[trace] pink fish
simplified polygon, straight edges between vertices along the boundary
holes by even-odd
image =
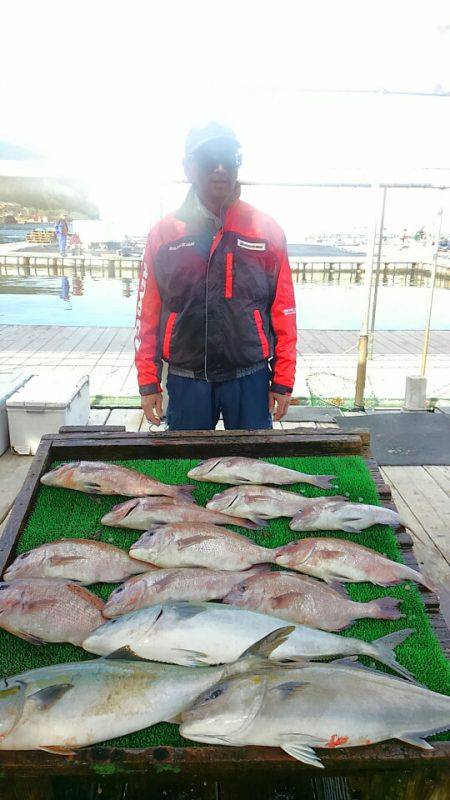
[[[354,602],[347,597],[344,589],[340,587],[339,591],[315,579],[285,571],[271,571],[258,575],[250,576],[232,589],[223,601],[228,604],[265,613],[308,626],[328,631],[338,631],[347,627],[357,619],[364,618],[389,619],[399,619],[402,615],[398,612],[399,599],[385,597],[367,602]]]

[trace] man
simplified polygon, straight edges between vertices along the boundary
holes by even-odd
[[[192,130],[186,140],[185,173],[192,186],[182,207],[158,222],[149,234],[139,281],[135,342],[137,371],[142,407],[148,420],[159,426],[162,415],[161,376],[162,359],[168,363],[168,426],[170,430],[214,429],[221,413],[226,429],[263,429],[272,427],[272,418],[279,421],[287,411],[294,382],[296,357],[296,325],[294,293],[284,234],[274,220],[239,199],[238,170],[240,163],[240,147],[233,130],[212,121],[204,127]]]
[[[61,216],[56,224],[55,229],[58,241],[60,255],[64,258],[66,254],[66,250],[68,231],[68,225],[65,216]]]

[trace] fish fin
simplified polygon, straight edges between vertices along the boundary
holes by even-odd
[[[20,680],[16,680],[10,686],[6,681],[4,682],[5,688],[0,690],[0,707],[1,711],[0,728],[0,740],[12,731],[19,721],[22,715],[26,697],[26,683]],[[14,714],[13,719],[8,710],[13,708]]]
[[[103,657],[106,660],[115,660],[138,661],[146,661],[149,660],[142,657],[137,654],[131,649],[129,644],[114,651]]]
[[[359,667],[363,668],[363,665],[357,661],[357,655],[347,656],[334,659],[330,662],[334,665],[348,666],[351,667]]]
[[[61,746],[42,746],[37,749],[56,755],[66,756],[73,755],[77,755],[73,749],[65,748]]]
[[[420,748],[426,750],[433,750],[433,746],[426,741],[426,740],[415,734],[409,735],[399,735],[394,738],[396,738],[403,742]]]
[[[177,621],[182,620],[187,620],[192,618],[204,612],[205,606],[201,604],[190,603],[182,601],[173,605],[173,611],[176,612],[176,617]]]
[[[158,579],[153,585],[152,589],[156,589],[159,591],[168,587],[176,579],[176,575],[173,573]]]
[[[94,494],[101,493],[102,487],[100,483],[90,482],[84,482],[83,485],[83,489],[86,493],[90,493]]]
[[[323,764],[313,749],[309,745],[305,743],[304,738],[300,735],[298,736],[293,734],[288,737],[283,737],[279,747],[294,758],[306,764],[320,768],[324,768]]]
[[[177,491],[176,493],[177,497],[182,498],[187,502],[195,502],[191,495],[198,487],[195,485],[187,484],[183,484],[185,485],[180,485],[176,486]]]
[[[345,587],[336,579],[331,579],[327,582],[329,586],[342,597],[348,600],[348,595]],[[341,578],[341,580],[346,580],[348,579]]]
[[[240,658],[241,659],[251,656],[257,656],[263,658],[268,658],[274,650],[283,644],[291,633],[295,630],[296,625],[289,625],[275,630],[270,633],[256,642],[243,653]]]
[[[75,686],[70,683],[60,683],[62,684],[57,684],[46,687],[28,696],[27,700],[33,700],[38,706],[40,711],[45,711],[49,709],[62,697],[71,689]]]
[[[271,598],[271,604],[274,609],[282,609],[288,607],[292,601],[296,598],[302,595],[298,592],[290,592],[281,594],[276,597]]]
[[[289,698],[294,694],[302,690],[305,686],[310,685],[310,681],[287,681],[287,682],[279,684],[273,687],[270,691],[278,691],[281,696],[281,701]]]
[[[200,651],[196,651],[182,648],[174,648],[174,652],[182,654],[184,660],[183,665],[196,667],[195,666],[201,667],[209,665],[210,663],[208,654]]]
[[[336,480],[338,476],[330,475],[315,475],[314,478],[314,483],[313,485],[319,488],[325,489],[329,489],[333,488],[332,481]]]
[[[99,597],[91,592],[85,587],[76,582],[68,581],[66,585],[67,590],[78,597],[86,602],[90,603],[90,605],[101,611],[103,610],[105,604],[103,600]]]
[[[179,541],[177,541],[177,549],[180,551],[191,546],[210,539],[214,539],[216,537],[198,534],[195,534],[195,535]]]
[[[69,556],[60,556],[54,555],[49,558],[49,564],[52,566],[56,566],[64,564],[72,563],[76,561],[83,560],[87,560],[82,556],[75,556],[77,555]]]
[[[40,600],[32,600],[19,603],[21,610],[25,613],[36,611],[54,605],[54,600],[44,598]]]
[[[232,517],[230,515],[230,524],[236,525],[242,527],[253,530],[258,530],[262,528],[267,528],[268,520],[261,517],[253,516],[248,518]]]
[[[389,596],[385,596],[364,604],[366,607],[366,612],[370,612],[364,616],[372,616],[373,618],[397,620],[405,616],[399,611],[398,607],[401,602],[401,599]]]
[[[418,683],[413,674],[398,662],[393,651],[399,645],[415,631],[411,628],[407,628],[387,635],[379,638],[370,643],[374,650],[373,656],[382,663],[388,666],[394,671],[406,679],[414,683]]]
[[[27,632],[21,630],[8,627],[4,624],[0,625],[10,633],[15,636],[33,645],[40,646],[44,644],[44,640]]]
[[[404,640],[413,634],[415,630],[411,628],[406,628],[384,636],[376,639],[371,644],[384,647],[391,649],[393,649],[400,645]]]
[[[361,529],[361,524],[356,524],[352,525],[351,523],[346,523],[339,526],[339,530],[341,530],[348,533],[355,534],[361,533],[362,527]]]

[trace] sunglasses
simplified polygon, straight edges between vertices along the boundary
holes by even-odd
[[[242,157],[240,151],[229,151],[227,152],[222,150],[218,151],[207,150],[201,151],[192,154],[191,158],[204,173],[212,173],[220,164],[226,171],[232,171],[240,167],[242,162]]]

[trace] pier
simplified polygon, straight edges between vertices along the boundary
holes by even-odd
[[[29,276],[43,277],[76,276],[84,277],[88,275],[105,278],[137,278],[142,260],[137,257],[125,257],[110,253],[60,256],[56,253],[12,251],[0,253],[0,277]],[[321,280],[325,283],[352,283],[357,285],[363,282],[366,256],[362,254],[345,256],[293,256],[289,257],[294,283],[301,283]],[[431,263],[425,260],[413,260],[403,257],[400,251],[395,256],[383,257],[380,262],[380,284],[386,285],[394,281],[406,285],[419,286],[426,285],[431,269]],[[450,257],[444,255],[439,257],[436,276],[436,287],[441,288],[450,288]]]

